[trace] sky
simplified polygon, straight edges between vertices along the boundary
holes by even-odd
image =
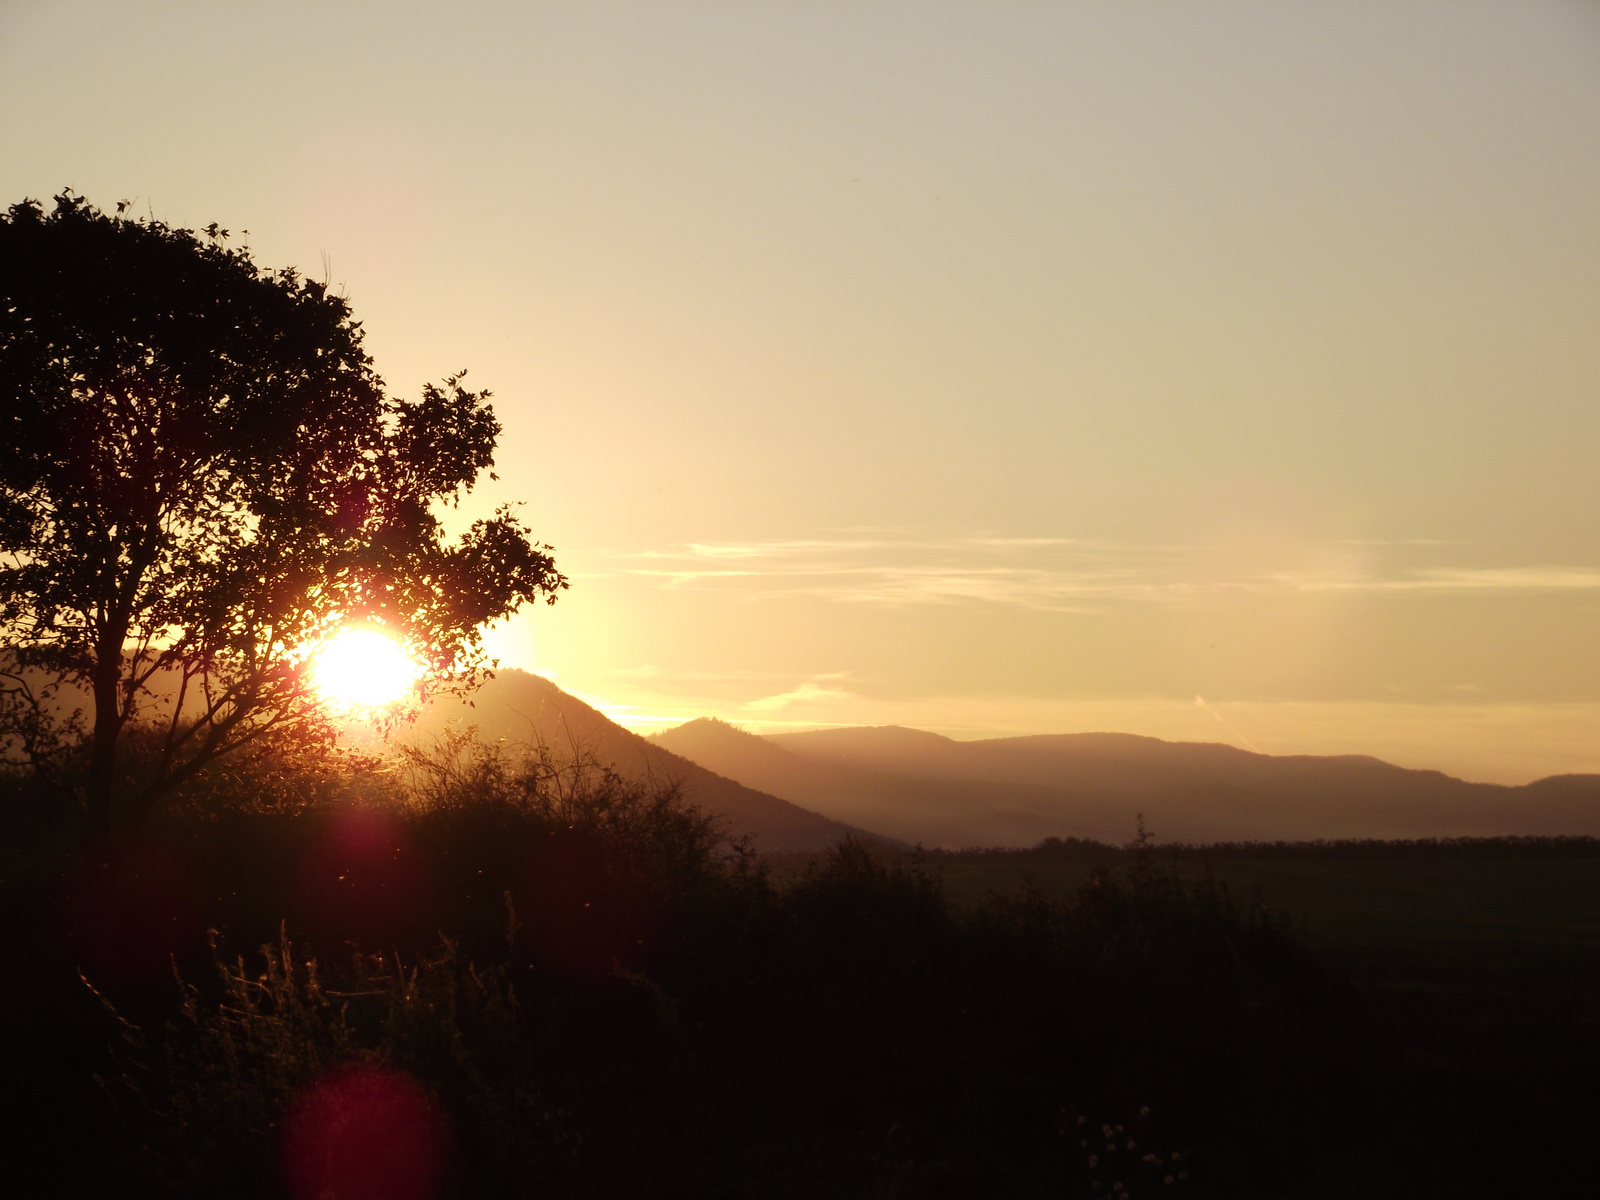
[[[1283,753],[1358,753],[1503,782],[1600,766],[1600,3],[1182,3],[272,4],[0,3],[0,203],[74,189],[105,208],[123,199],[175,225],[223,224],[266,266],[295,266],[345,291],[385,380],[400,395],[464,367],[504,422],[496,480],[479,486],[460,518],[512,501],[573,581],[557,606],[526,611],[490,635],[503,663],[538,671],[641,732],[708,714],[760,731],[834,724],[908,724],[961,737],[1113,729]]]

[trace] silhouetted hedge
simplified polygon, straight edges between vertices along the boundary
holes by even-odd
[[[1600,838],[1585,836],[1495,836],[1382,840],[1376,839],[1339,839],[1290,842],[1247,841],[1208,843],[1160,843],[1160,850],[1169,860],[1240,859],[1416,859],[1462,857],[1503,858],[1600,858]],[[1024,861],[1117,863],[1136,853],[1136,848],[1109,844],[1086,839],[1049,837],[1028,849],[982,849],[931,852],[933,858],[954,857]]]
[[[314,1187],[336,1196],[398,1187],[379,1167],[457,1196],[1043,1196],[1191,1191],[1219,1196],[1309,1194],[1362,1179],[1357,1147],[1374,1121],[1359,1015],[1307,956],[1286,920],[1161,866],[1148,842],[1110,854],[1074,901],[1055,905],[1026,890],[969,914],[951,910],[928,863],[846,841],[782,884],[669,785],[649,786],[544,751],[522,760],[458,737],[429,752],[307,776],[212,780],[101,861],[11,880],[12,897],[31,905],[31,934],[13,938],[9,1020],[30,1037],[15,1069],[19,1088],[52,1093],[11,1127],[28,1131],[30,1194],[147,1190],[169,1196],[274,1196]],[[412,1158],[339,1155],[388,1136]]]

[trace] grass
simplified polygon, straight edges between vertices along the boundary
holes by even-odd
[[[403,765],[307,779],[234,780],[188,797],[102,861],[74,862],[58,829],[16,839],[5,878],[3,1025],[14,1034],[10,1160],[30,1194],[277,1195],[335,1150],[316,1132],[350,1095],[379,1095],[416,1130],[441,1130],[436,1170],[448,1196],[1044,1197],[1107,1194],[1255,1197],[1589,1194],[1588,1135],[1600,1114],[1589,1080],[1600,1049],[1596,844],[1512,842],[1160,849],[1048,843],[1032,851],[904,855],[850,842],[823,854],[759,861],[726,844],[683,797],[542,755],[521,763],[463,740]],[[360,1194],[360,1160],[351,1178],[328,1195]]]
[[[1449,853],[1397,856],[1392,853],[1305,854],[1264,857],[1230,856],[1227,850],[1183,852],[1170,860],[1180,875],[1197,880],[1207,872],[1239,897],[1257,896],[1267,908],[1289,914],[1314,953],[1331,965],[1384,977],[1460,973],[1522,981],[1583,976],[1600,965],[1600,845],[1584,856],[1517,857],[1467,843]],[[956,908],[977,909],[990,895],[1011,895],[1026,881],[1048,899],[1065,902],[1080,890],[1094,867],[1092,860],[1050,861],[1030,852],[1012,855],[987,853],[929,855],[928,866],[941,877],[947,897]]]

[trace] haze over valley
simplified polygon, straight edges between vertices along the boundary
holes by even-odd
[[[1287,755],[1371,754],[1402,766],[1509,784],[1600,769],[1600,339],[1600,12],[1590,3],[1096,5],[403,5],[376,25],[368,9],[17,2],[0,6],[0,107],[24,115],[0,134],[0,187],[9,198],[80,194],[198,229],[217,219],[264,264],[292,265],[350,298],[382,376],[398,395],[465,365],[504,426],[496,466],[449,516],[463,528],[511,502],[556,550],[573,602],[523,610],[489,632],[491,650],[646,735],[710,715],[762,734],[840,725],[905,725],[964,739],[1106,730]]]
[[[1594,1200],[1600,1064],[1600,4],[1593,0],[452,0],[0,0],[0,949],[6,1073],[0,1163],[16,1196],[269,1200],[1021,1200],[1040,1198]]]
[[[858,727],[757,735],[713,719],[701,719],[642,738],[538,676],[506,669],[474,696],[473,708],[438,702],[406,737],[426,743],[457,722],[519,754],[541,740],[563,753],[585,753],[629,776],[681,780],[687,796],[724,817],[734,834],[752,833],[759,850],[820,849],[845,831],[934,848],[1029,847],[1049,837],[1091,839],[1118,845],[1134,837],[1140,813],[1156,840],[1188,843],[1521,836],[1600,836],[1600,774],[1553,777],[1522,786],[1466,782],[1436,771],[1403,769],[1366,756],[1268,756],[1217,743],[1180,743],[1116,733],[1086,733],[963,741],[901,727]]]

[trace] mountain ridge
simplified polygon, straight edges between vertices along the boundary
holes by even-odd
[[[1162,839],[1193,842],[1532,835],[1600,835],[1600,775],[1557,776],[1518,786],[1467,782],[1433,769],[1404,768],[1370,755],[1268,755],[1218,743],[1185,743],[1111,732],[1032,735],[965,742],[900,726],[848,727],[762,736],[706,718],[651,735],[652,742],[728,776],[836,818],[854,820],[893,836],[931,846],[1026,845],[1051,835],[1121,841],[1132,835],[1140,815]]]
[[[895,839],[825,817],[784,798],[773,796],[728,778],[631,732],[543,677],[515,669],[501,669],[468,698],[439,697],[429,704],[402,737],[414,744],[438,737],[452,725],[471,726],[483,741],[530,745],[540,741],[593,757],[595,761],[629,779],[670,780],[681,784],[688,799],[724,820],[732,837],[751,836],[758,851],[818,851],[848,836],[892,843]]]

